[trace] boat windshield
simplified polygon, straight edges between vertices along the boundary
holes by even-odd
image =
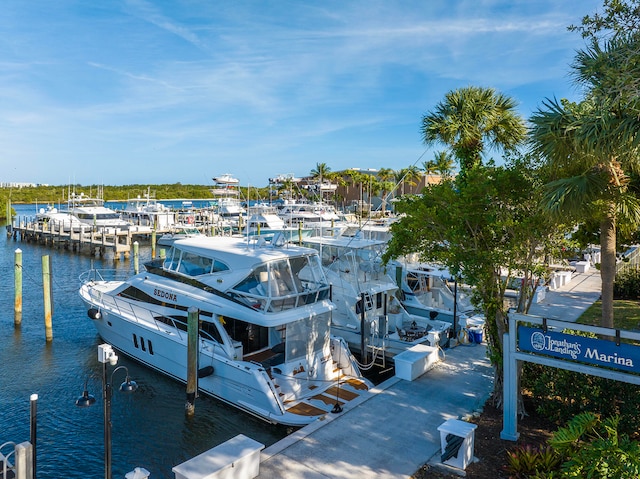
[[[203,256],[187,251],[182,251],[176,248],[172,248],[169,253],[162,267],[166,270],[176,272],[190,276],[196,276],[230,270],[227,265],[219,260]]]
[[[277,260],[260,265],[254,269],[247,277],[232,288],[233,294],[240,299],[255,308],[272,312],[293,308],[328,298],[328,284],[317,255],[300,256]]]

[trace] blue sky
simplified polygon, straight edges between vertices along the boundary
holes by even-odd
[[[525,119],[549,97],[579,99],[579,91],[572,85],[568,70],[576,49],[585,46],[579,34],[568,32],[565,27],[602,8],[602,0],[362,0],[294,1],[197,0],[155,1],[3,0],[0,18],[0,181],[36,182],[60,185],[69,183],[114,185],[173,183],[212,184],[211,177],[230,172],[246,185],[266,186],[268,178],[281,174],[307,175],[319,163],[325,163],[334,171],[349,168],[404,168],[433,158],[434,149],[425,149],[420,136],[421,118],[451,90],[470,85],[494,88],[515,98]]]

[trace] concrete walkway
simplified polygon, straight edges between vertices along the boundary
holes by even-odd
[[[460,345],[444,352],[446,357],[431,370],[414,381],[402,380],[394,377],[381,384],[355,404],[340,414],[333,414],[302,429],[262,451],[259,479],[389,479],[408,478],[426,462],[440,462],[440,433],[437,429],[445,420],[465,418],[482,408],[493,388],[493,370],[487,357],[485,345]],[[534,305],[530,313],[574,322],[600,295],[600,277],[598,271],[574,275],[570,282],[556,290],[547,292],[543,301]]]
[[[532,315],[572,322],[576,321],[584,311],[600,298],[601,292],[601,281],[600,272],[593,268],[585,273],[574,273],[570,282],[567,283],[554,290],[547,291],[543,300],[539,303],[533,304],[528,313]]]

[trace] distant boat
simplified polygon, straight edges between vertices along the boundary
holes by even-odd
[[[204,236],[202,232],[192,224],[174,223],[169,231],[160,236],[157,241],[157,244],[163,246],[172,246],[175,241],[182,239]]]
[[[239,180],[228,174],[224,174],[213,178],[215,184],[210,190],[214,198],[212,202],[213,210],[217,217],[220,227],[229,227],[235,229],[240,227],[246,223],[246,210],[242,205],[240,199]]]
[[[90,197],[83,194],[71,193],[68,200],[67,212],[73,215],[83,223],[87,225],[93,226],[99,229],[106,228],[128,229],[131,225],[131,223],[122,219],[120,214],[104,205],[104,200],[99,197]]]
[[[159,229],[165,229],[173,225],[176,221],[175,213],[163,203],[158,202],[155,198],[151,197],[150,190],[144,197],[138,196],[135,198],[127,200],[125,207],[121,210],[123,218],[131,221],[134,225],[143,226],[150,226]]]
[[[262,205],[249,208],[251,213],[248,219],[244,234],[251,236],[259,236],[266,239],[270,239],[277,235],[285,241],[291,241],[296,242],[306,237],[311,236],[314,230],[311,228],[303,228],[302,225],[294,226],[288,226],[282,218],[276,214],[276,208]]]
[[[50,230],[54,230],[68,232],[72,231],[75,232],[80,231],[85,224],[79,220],[76,216],[67,211],[61,211],[53,206],[49,205],[46,207],[41,207],[36,215],[36,219],[37,223]]]
[[[213,179],[215,183],[224,184],[237,185],[239,184],[239,180],[231,175],[227,173],[213,178]]]
[[[332,304],[329,299],[329,287],[316,250],[288,245],[284,248],[258,241],[250,245],[244,238],[222,237],[204,237],[176,241],[164,259],[145,264],[147,271],[123,280],[106,277],[99,271],[90,271],[83,275],[80,295],[88,310],[88,314],[103,340],[140,362],[182,382],[187,380],[187,329],[188,311],[192,308],[198,312],[200,328],[198,363],[199,390],[269,422],[300,427],[328,414],[336,404],[348,403],[366,394],[371,385],[362,375],[344,340],[330,334]]]

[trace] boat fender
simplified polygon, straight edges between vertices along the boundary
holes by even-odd
[[[94,308],[90,308],[88,311],[88,314],[89,318],[96,320],[100,319],[101,318],[101,314],[99,309]]]
[[[202,368],[201,367],[198,371],[198,375],[197,373],[198,378],[202,378],[207,377],[213,374],[214,370],[213,366],[207,366]]]
[[[459,331],[458,336],[458,342],[461,344],[470,344],[471,342],[469,336],[468,330],[465,328],[463,328]]]

